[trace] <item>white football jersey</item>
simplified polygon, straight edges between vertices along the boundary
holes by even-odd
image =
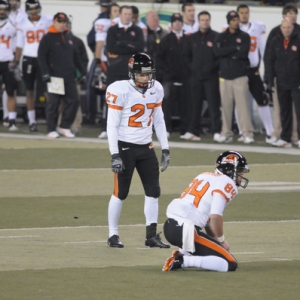
[[[155,127],[156,133],[163,150],[164,149],[168,149],[168,143],[165,124],[162,109],[162,103],[164,95],[162,85],[158,82],[156,80],[154,86],[146,91],[145,94],[141,94],[133,85],[132,80],[123,80],[121,81],[117,81],[108,86],[106,94],[106,100],[108,107],[107,129],[109,145],[111,154],[118,153],[118,140],[130,143],[142,145],[147,144],[152,142],[153,126]]]
[[[13,61],[14,57],[13,50],[13,40],[15,36],[17,31],[16,28],[12,22],[8,19],[7,19],[5,23],[1,28],[0,26],[0,61],[2,62]]]
[[[258,21],[254,21],[247,24],[246,25],[240,24],[240,29],[245,32],[249,34],[251,40],[250,49],[248,57],[250,62],[250,67],[253,68],[258,66],[261,58],[262,59],[264,55],[266,41],[265,40],[265,36],[266,28],[263,22]],[[229,25],[224,25],[223,27],[223,31],[227,29]]]
[[[22,19],[27,17],[27,13],[23,10],[21,9],[19,9],[15,11],[11,11],[9,15],[9,18],[11,21],[16,27],[17,29],[17,25]],[[15,52],[17,40],[17,34],[13,40],[12,49],[13,47],[13,52]]]
[[[53,17],[49,15],[42,15],[38,21],[32,22],[28,18],[24,18],[17,24],[18,28],[17,37],[17,47],[23,49],[22,56],[37,57],[39,44],[43,36],[47,33],[49,28],[53,22]]]
[[[222,214],[225,208],[238,193],[237,187],[233,180],[226,175],[207,172],[199,175],[195,178],[181,195],[179,198],[173,200],[167,207],[167,216],[176,220],[180,223],[184,222],[188,222],[198,226],[204,228],[209,220],[211,214]],[[216,198],[215,195],[222,196],[221,204],[219,200],[221,197]]]
[[[105,54],[104,55],[104,51],[106,43],[107,32],[108,30],[111,26],[116,24],[114,21],[107,18],[101,18],[96,21],[94,25],[95,31],[95,38],[96,42],[101,41],[105,42],[104,43],[104,46],[101,51],[101,60],[103,61],[107,61],[107,58]]]

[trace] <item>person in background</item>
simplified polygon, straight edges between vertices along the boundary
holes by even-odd
[[[73,138],[75,137],[70,128],[75,118],[79,102],[77,89],[77,85],[75,80],[77,68],[82,75],[78,80],[79,84],[85,82],[86,70],[80,58],[77,48],[73,39],[72,35],[68,33],[67,22],[68,24],[68,18],[66,14],[59,12],[53,17],[53,24],[49,29],[48,33],[42,37],[38,50],[38,60],[42,74],[42,78],[45,83],[51,83],[51,77],[57,77],[63,79],[63,87],[65,91],[64,95],[57,94],[52,92],[48,92],[46,111],[47,127],[48,134],[47,137],[52,139],[57,138],[61,135],[67,138]],[[64,109],[63,110],[61,122],[57,128],[58,118],[58,110],[61,99],[63,100]]]
[[[43,36],[47,33],[48,29],[52,24],[53,16],[47,15],[41,15],[42,8],[40,2],[37,0],[28,0],[25,2],[27,17],[17,23],[17,45],[15,57],[16,62],[19,63],[22,55],[22,70],[26,91],[27,114],[29,122],[29,132],[36,132],[37,128],[35,108],[35,101],[34,94],[35,84],[43,86],[42,90],[46,93],[46,87],[42,80],[37,58],[39,44]]]
[[[250,110],[248,98],[248,93],[249,89],[248,82],[248,78],[249,64],[248,55],[250,48],[250,35],[240,30],[239,25],[239,14],[235,11],[229,11],[226,17],[229,25],[227,30],[217,35],[214,45],[214,51],[216,55],[220,60],[220,79],[219,77],[220,86],[222,113],[222,128],[221,135],[215,139],[216,142],[223,143],[231,142],[233,134],[232,131],[232,117],[235,103],[237,109],[237,113],[244,139],[244,143],[248,144],[254,142],[253,133],[253,127],[250,114]]]
[[[124,201],[128,195],[134,170],[136,169],[142,182],[145,193],[144,202],[144,212],[146,220],[146,236],[145,245],[150,247],[165,248],[170,248],[168,244],[164,243],[157,232],[158,214],[158,199],[160,195],[159,174],[159,167],[152,140],[153,130],[153,126],[162,150],[161,163],[162,167],[161,172],[165,171],[169,164],[170,154],[163,113],[162,111],[163,89],[160,83],[155,80],[155,71],[153,59],[148,54],[142,53],[136,53],[129,59],[128,64],[129,80],[122,80],[116,81],[107,87],[107,92],[108,114],[107,129],[109,146],[109,150],[111,155],[111,167],[114,174],[114,191],[110,198],[108,210],[109,237],[107,242],[110,247],[119,248],[123,248],[124,246],[119,237],[118,224]]]
[[[200,141],[202,106],[204,100],[207,100],[209,111],[211,128],[210,129],[215,141],[220,136],[221,124],[221,115],[220,108],[221,104],[219,86],[219,60],[216,56],[213,48],[217,34],[217,32],[212,30],[210,26],[211,18],[210,12],[204,11],[198,13],[199,31],[188,36],[187,42],[184,53],[184,57],[185,65],[189,68],[191,76],[191,117],[187,132],[179,137],[187,140]]]
[[[238,194],[238,187],[246,188],[248,183],[248,179],[242,176],[250,171],[245,157],[237,151],[227,151],[220,154],[216,160],[214,173],[210,172],[203,173],[194,178],[190,184],[182,194],[168,205],[166,214],[168,218],[164,225],[164,233],[167,240],[173,245],[180,248],[173,251],[172,256],[167,259],[163,267],[162,271],[173,271],[192,267],[221,272],[236,271],[238,264],[234,256],[229,252],[230,248],[229,244],[225,238],[223,221],[223,214],[225,209]]]
[[[172,112],[177,102],[179,104],[180,124],[180,131],[182,135],[186,132],[188,123],[187,106],[186,96],[188,72],[182,59],[184,48],[187,38],[187,36],[183,34],[182,28],[183,24],[182,14],[176,13],[171,16],[172,32],[168,33],[161,41],[158,47],[156,58],[156,69],[161,69],[163,73],[163,86],[165,95],[163,103],[163,109],[167,130],[168,139],[172,131]]]
[[[276,81],[278,97],[280,108],[280,114],[282,129],[280,139],[273,143],[273,146],[285,148],[291,148],[292,123],[293,121],[292,115],[293,103],[294,103],[297,120],[298,137],[300,134],[300,67],[299,63],[300,59],[300,45],[299,32],[295,30],[292,22],[288,19],[283,19],[281,26],[281,33],[272,39],[265,58],[266,75],[265,76],[269,90],[274,89],[274,79],[276,76]],[[298,146],[300,149],[300,141],[298,141]]]

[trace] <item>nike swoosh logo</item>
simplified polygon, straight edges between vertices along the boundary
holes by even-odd
[[[122,150],[128,150],[130,148],[122,148]]]
[[[157,92],[150,92],[150,95],[153,95]]]

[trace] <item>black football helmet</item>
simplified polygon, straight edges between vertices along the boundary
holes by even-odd
[[[38,19],[39,19],[41,12],[41,10],[42,8],[40,3],[39,0],[26,0],[25,4],[25,8],[27,15],[28,13],[29,18],[33,20]],[[33,10],[37,10],[38,11],[33,14],[31,11]]]
[[[227,175],[229,177],[235,182],[237,186],[241,186],[242,188],[246,188],[248,184],[249,180],[239,174],[251,172],[247,164],[246,158],[238,152],[236,151],[227,151],[222,153],[218,156],[218,157],[216,161],[216,166],[215,173]],[[240,178],[245,181],[242,185],[242,181],[238,179]]]
[[[9,5],[8,1],[4,0],[0,0],[0,7],[1,11],[0,15],[0,20],[3,20],[7,19],[10,11],[10,3]],[[3,9],[4,11],[3,13],[2,11]]]
[[[10,0],[8,1],[10,5],[11,11],[15,11],[20,8],[21,4],[21,0]]]
[[[132,56],[129,60],[128,64],[129,78],[133,80],[134,83],[136,88],[144,94],[145,93],[147,89],[149,89],[153,87],[155,82],[155,71],[154,62],[153,60],[148,54],[144,53],[137,53]],[[138,74],[145,74],[149,75],[149,80],[146,82],[141,82],[137,81],[136,76]]]

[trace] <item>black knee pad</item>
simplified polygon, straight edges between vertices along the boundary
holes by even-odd
[[[235,271],[236,270],[238,266],[237,262],[228,262],[228,271]]]

